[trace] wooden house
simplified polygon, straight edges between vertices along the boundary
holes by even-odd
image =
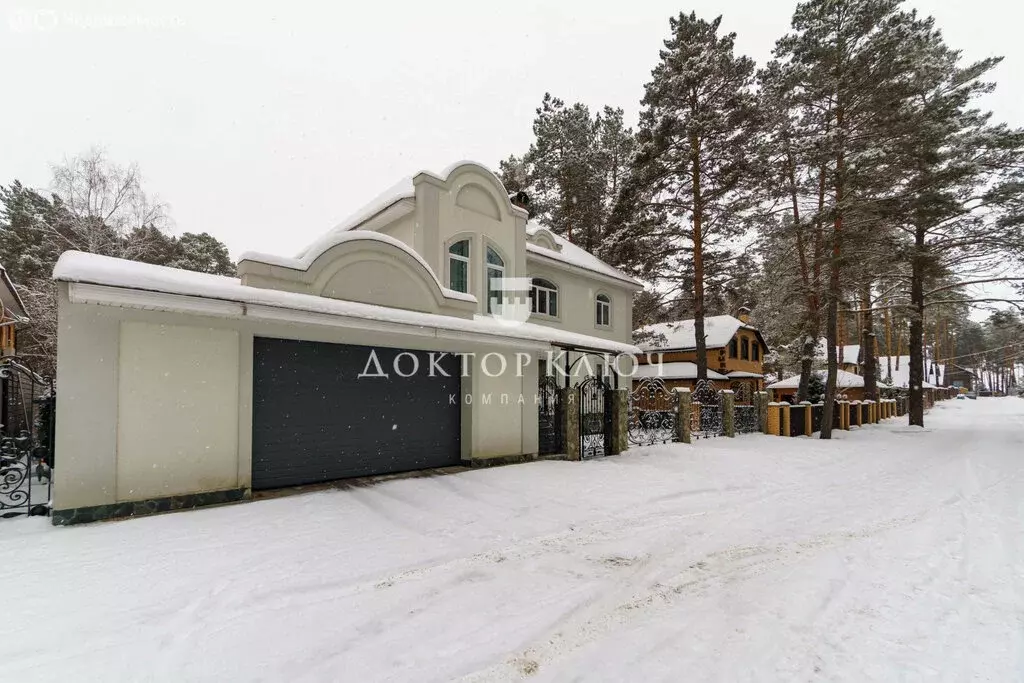
[[[741,308],[736,317],[729,315],[709,316],[704,320],[708,377],[719,389],[731,388],[743,399],[764,387],[763,360],[769,349],[760,331],[749,323],[749,309]],[[644,377],[660,377],[670,388],[681,387],[693,388],[696,382],[696,365],[697,357],[694,319],[645,326],[636,331],[635,337],[641,350],[634,382]]]
[[[5,268],[0,263],[0,355],[13,355],[16,351],[16,326],[27,320],[27,316],[24,304],[18,293]]]
[[[858,374],[840,369],[837,373],[837,394],[847,400],[864,400],[864,377]],[[770,394],[769,398],[773,401],[795,403],[801,375],[797,374],[770,384],[766,387]],[[826,371],[818,371],[818,375],[824,383],[826,377]]]
[[[28,320],[24,304],[4,267],[0,263],[0,357],[16,355],[17,333],[16,327]],[[11,380],[0,376],[0,432],[9,431],[11,426],[11,405],[17,396],[17,392],[13,390]]]

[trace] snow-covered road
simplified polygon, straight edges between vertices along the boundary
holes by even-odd
[[[927,430],[911,429],[901,420],[840,434],[834,441],[753,436],[653,448],[586,463],[545,462],[298,496],[123,522],[57,529],[38,519],[0,523],[0,681],[272,681],[623,680],[714,681],[1022,680],[1024,663],[1024,399],[946,401],[929,413]]]

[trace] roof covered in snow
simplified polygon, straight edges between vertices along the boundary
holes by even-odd
[[[890,357],[880,356],[876,361],[878,370],[879,384],[890,386],[889,373],[891,368],[891,387],[909,389],[910,359],[909,355],[892,356],[890,365]],[[944,383],[945,366],[941,364],[934,365],[926,359],[924,363],[924,380],[923,387],[928,388],[936,388]]]
[[[16,288],[10,278],[4,266],[0,263],[0,303],[6,316],[18,319],[27,319],[27,313],[23,302]],[[0,317],[6,317],[1,314]]]
[[[54,269],[53,278],[60,281],[94,284],[148,292],[163,293],[243,304],[220,315],[258,317],[253,308],[259,306],[321,314],[328,319],[317,318],[323,324],[331,324],[330,317],[334,317],[338,325],[350,324],[354,321],[379,321],[439,330],[476,333],[491,336],[631,354],[640,352],[636,346],[531,323],[512,324],[487,315],[464,318],[385,307],[300,293],[245,286],[236,278],[206,274],[74,251],[69,251],[61,255]],[[173,310],[179,299],[161,305],[161,310]]]
[[[332,229],[297,255],[300,259],[322,247],[324,243],[329,243],[341,233],[358,228],[371,219],[404,199],[411,199],[415,197],[415,178],[423,175],[445,182],[455,169],[465,166],[472,166],[483,172],[490,174],[497,185],[501,186],[501,182],[490,169],[475,161],[461,160],[450,165],[439,173],[424,169],[413,175],[402,178],[344,219]],[[515,206],[512,211],[526,211]]]
[[[313,258],[327,248],[338,242],[338,238],[345,233],[358,228],[375,216],[382,213],[403,199],[412,199],[416,195],[412,176],[403,178],[348,216],[337,225],[301,251],[296,258],[304,260],[312,254]]]
[[[552,250],[538,244],[527,242],[526,249],[528,254],[539,256],[557,261],[586,270],[598,273],[629,284],[642,288],[643,283],[599,259],[589,252],[561,236],[551,232],[552,237],[560,248],[560,251]],[[531,236],[542,230],[548,230],[545,226],[536,221],[529,221],[526,227],[527,234]]]
[[[841,363],[848,364],[859,364],[859,358],[861,346],[858,344],[847,344],[837,348],[837,358]],[[818,342],[815,353],[816,357],[823,360],[827,358],[828,343],[826,338],[821,338]]]
[[[492,176],[495,183],[501,187],[501,182],[490,169],[474,161],[458,161],[439,173],[423,169],[414,175],[403,178],[361,207],[305,248],[293,258],[287,258],[255,252],[244,252],[240,260],[251,260],[289,267],[305,268],[323,252],[344,240],[346,233],[353,231],[369,231],[367,224],[377,218],[383,223],[388,223],[414,210],[411,200],[415,199],[415,178],[425,175],[443,182],[458,168],[469,165]],[[550,259],[609,277],[639,288],[644,287],[642,283],[560,236],[551,234],[560,250],[552,250],[538,244],[527,243],[527,253]],[[534,221],[527,224],[527,233],[532,235],[545,227]],[[513,211],[526,214],[525,210],[510,203]]]
[[[652,324],[638,329],[634,334],[652,337],[651,341],[641,343],[640,347],[645,350],[687,350],[696,348],[695,320],[690,319],[673,322]],[[754,331],[761,343],[767,346],[757,329],[730,315],[720,315],[704,317],[704,330],[707,349],[724,348],[736,334],[739,329],[746,329]]]
[[[837,358],[841,358],[841,363],[854,364],[859,364],[860,349],[861,349],[860,345],[845,345],[838,348],[837,347]]]
[[[856,388],[862,388],[864,385],[864,379],[862,376],[842,370],[837,370],[837,388],[843,389]],[[767,385],[766,389],[799,389],[800,375],[798,374],[783,379],[777,382]],[[823,371],[816,374],[824,381],[826,375]]]
[[[689,362],[670,362],[660,364],[656,363],[640,365],[636,368],[634,378],[650,378],[654,377],[664,379],[697,379],[697,367],[695,363]],[[708,369],[708,379],[715,380],[727,380],[729,377]]]
[[[313,247],[303,256],[292,258],[254,252],[247,252],[242,254],[239,261],[250,260],[298,270],[307,270],[325,250],[343,243],[361,240],[375,241],[388,244],[404,252],[419,263],[432,277],[446,297],[476,302],[476,297],[471,294],[453,290],[444,286],[422,256],[411,247],[395,237],[378,232],[362,230],[351,230],[335,236],[331,241]]]

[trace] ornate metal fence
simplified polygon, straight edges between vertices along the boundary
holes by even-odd
[[[22,360],[14,356],[0,358],[0,393],[2,397],[2,422],[0,426],[0,518],[10,518],[26,515],[45,515],[49,513],[50,477],[53,462],[54,413],[55,401],[52,387],[48,381],[36,373]]]
[[[753,386],[750,382],[735,381],[731,383],[730,387],[734,394],[734,405],[739,406],[752,406],[754,393]]]
[[[541,378],[538,389],[539,454],[543,455],[560,453],[564,452],[561,395],[557,382],[554,377],[548,375]]]
[[[660,378],[642,378],[635,386],[629,395],[628,418],[628,439],[631,444],[640,446],[671,442],[676,439],[676,424],[678,409],[676,397]]]
[[[757,408],[752,405],[734,405],[734,424],[736,433],[740,434],[757,433],[761,431],[760,421]]]
[[[720,392],[711,380],[700,380],[696,384],[691,396],[691,432],[694,438],[706,438],[722,435],[724,431],[723,410]]]
[[[608,388],[601,377],[589,377],[578,385],[580,455],[584,458],[602,456],[610,453],[612,420],[611,415],[611,400],[608,395]]]

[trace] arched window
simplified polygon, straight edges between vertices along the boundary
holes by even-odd
[[[531,302],[531,312],[535,314],[557,317],[558,313],[558,287],[549,281],[538,278],[533,278],[530,294]]]
[[[453,243],[449,248],[449,288],[456,291],[465,293],[469,293],[469,283],[470,243],[468,239]]]
[[[487,309],[488,313],[493,312],[494,304],[494,300],[498,301],[499,308],[503,303],[503,283],[505,266],[504,261],[500,254],[489,245],[486,250],[487,274]]]
[[[741,355],[741,360],[749,360],[750,358],[749,340],[747,338],[743,338],[740,343]]]
[[[738,340],[734,337],[729,344],[729,358],[738,358]]]
[[[598,294],[596,298],[595,319],[596,325],[601,326],[610,326],[611,306],[610,298],[604,294]]]

